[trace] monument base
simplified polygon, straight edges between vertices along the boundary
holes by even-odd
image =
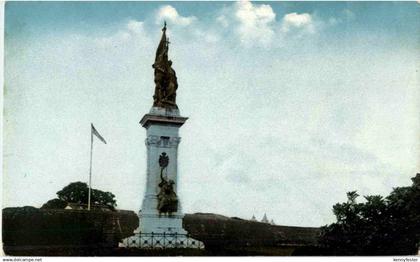
[[[137,248],[155,249],[172,248],[189,248],[204,249],[204,245],[201,241],[191,238],[186,230],[182,226],[183,215],[169,215],[147,214],[141,214],[141,211],[139,215],[140,219],[140,227],[134,231],[134,236],[124,239],[120,246],[130,248],[134,247]]]
[[[158,233],[175,234],[173,233],[180,234],[188,234],[187,230],[183,230],[182,223],[183,216],[179,215],[168,215],[146,214],[140,214],[140,232],[145,233]]]
[[[185,234],[169,234],[163,233],[159,234],[151,233],[135,233],[135,235],[130,237],[123,240],[123,243],[120,243],[120,247],[130,248],[153,249],[183,248],[205,249],[203,243],[192,238]]]

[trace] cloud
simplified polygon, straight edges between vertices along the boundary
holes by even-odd
[[[328,19],[328,23],[327,24],[331,26],[334,26],[340,23],[342,21],[334,17],[332,17]]]
[[[173,24],[183,26],[187,26],[191,24],[198,19],[194,16],[191,16],[187,17],[181,16],[175,8],[169,5],[165,5],[158,10],[157,15],[156,22],[160,24],[161,22],[165,20]]]
[[[224,28],[228,27],[229,23],[227,18],[226,15],[219,15],[216,19],[216,21],[224,27],[226,27]]]
[[[356,16],[352,11],[348,9],[344,9],[343,11],[344,15],[347,20],[354,20]]]
[[[113,34],[105,36],[99,36],[101,37],[94,36],[90,38],[95,42],[94,44],[99,48],[112,48],[115,52],[116,47],[125,48],[124,45],[129,43],[136,42],[137,45],[145,47],[150,47],[152,44],[151,39],[147,32],[145,28],[145,24],[143,21],[139,21],[132,19],[121,26],[123,27]],[[79,35],[78,37],[84,38],[84,36]]]
[[[299,30],[304,31],[310,33],[315,33],[315,29],[313,17],[309,14],[307,13],[299,14],[295,12],[294,13],[290,13],[285,15],[283,18],[281,30],[286,33],[291,31],[294,30]]]
[[[261,46],[267,48],[274,46],[283,47],[296,37],[298,38],[313,35],[328,26],[334,26],[341,22],[339,19],[332,17],[327,21],[308,13],[302,13],[300,14],[295,12],[286,14],[281,20],[276,21],[277,14],[269,4],[256,4],[246,0],[242,0],[234,3],[221,9],[214,18],[218,28],[218,33],[229,35],[240,42],[243,47],[249,48]]]
[[[237,31],[239,35],[240,39],[245,45],[249,45],[255,42],[266,46],[270,43],[273,37],[274,33],[272,27],[275,20],[276,15],[272,9],[270,5],[260,4],[262,5],[255,5],[248,1],[240,1],[235,4],[235,17],[239,24]]]
[[[316,19],[318,20],[313,22],[315,22],[314,25],[318,30],[322,28],[323,29],[325,29],[327,27],[337,26],[342,23],[346,23],[351,21],[355,19],[356,17],[356,15],[352,11],[348,9],[344,9],[339,16],[335,17],[331,17],[326,20],[323,21],[319,19]]]
[[[144,22],[134,20],[130,20],[127,24],[127,28],[132,32],[136,33],[143,32],[144,30]]]

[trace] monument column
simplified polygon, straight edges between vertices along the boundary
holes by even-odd
[[[146,188],[139,217],[139,234],[126,239],[124,243],[128,246],[134,246],[152,248],[175,247],[204,248],[203,243],[187,236],[188,232],[182,227],[183,214],[181,208],[181,202],[177,194],[178,182],[178,171],[177,167],[178,147],[181,140],[179,136],[179,128],[189,119],[181,116],[176,101],[176,93],[178,86],[176,74],[168,57],[168,48],[169,42],[166,36],[166,22],[165,24],[153,66],[154,72],[155,91],[153,98],[153,105],[149,112],[143,116],[139,123],[146,129],[147,164],[146,177]],[[165,244],[160,242],[163,238]]]
[[[152,107],[151,113],[145,115],[140,122],[142,126],[146,128],[147,132],[147,137],[145,141],[147,149],[146,191],[143,199],[140,217],[140,232],[145,233],[173,233],[184,234],[188,233],[182,227],[182,221],[183,215],[180,205],[180,201],[177,196],[177,187],[178,183],[177,174],[177,157],[178,146],[181,140],[179,136],[179,129],[185,122],[188,118],[179,116],[179,110],[169,110],[156,107]],[[168,163],[164,168],[159,163],[162,157],[166,157]]]

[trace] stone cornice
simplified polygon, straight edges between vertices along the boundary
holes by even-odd
[[[156,147],[170,148],[171,147],[177,147],[181,140],[181,138],[179,137],[166,137],[154,135],[149,135],[145,140],[146,147],[152,145]]]
[[[143,116],[144,117],[140,120],[140,124],[144,127],[147,128],[152,124],[164,124],[177,126],[181,126],[185,123],[188,118],[187,117],[173,116],[165,116],[149,114],[147,114]]]

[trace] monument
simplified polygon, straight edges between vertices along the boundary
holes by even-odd
[[[176,101],[176,93],[178,86],[176,74],[172,66],[172,61],[168,59],[169,42],[166,33],[166,22],[162,31],[162,36],[156,52],[155,62],[153,63],[155,88],[153,98],[153,105],[149,113],[143,116],[139,123],[146,129],[147,135],[145,142],[147,149],[146,188],[139,217],[139,237],[134,236],[128,239],[128,245],[155,247],[150,245],[151,237],[164,238],[163,242],[171,244],[166,246],[160,240],[158,247],[179,247],[202,248],[202,243],[188,237],[188,233],[182,226],[183,215],[179,198],[177,194],[178,181],[177,168],[178,147],[181,140],[179,136],[179,129],[189,118],[181,116]]]

